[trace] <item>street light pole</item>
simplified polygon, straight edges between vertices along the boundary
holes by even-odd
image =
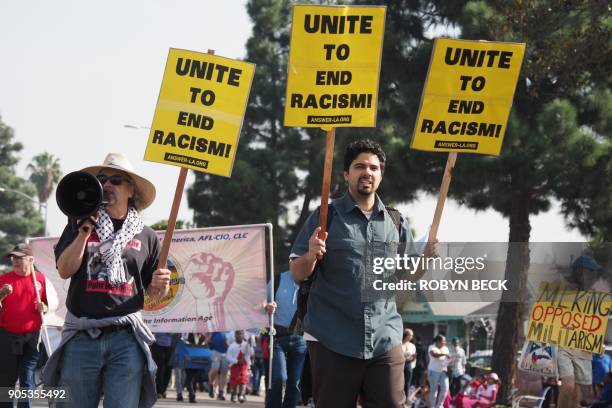
[[[39,211],[43,216],[42,210],[44,207],[44,236],[47,236],[47,219],[48,213],[47,202],[43,203],[18,190],[7,188],[0,186],[0,192],[11,192],[19,195],[29,200],[34,204],[38,205]]]

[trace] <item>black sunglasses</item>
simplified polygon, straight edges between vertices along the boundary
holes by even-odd
[[[96,177],[103,187],[104,185],[108,180],[112,184],[117,186],[121,185],[124,181],[129,182],[129,180],[118,174],[112,175],[113,176],[109,176],[102,174],[101,175],[97,175]]]

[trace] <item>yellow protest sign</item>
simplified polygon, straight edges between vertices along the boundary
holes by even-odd
[[[375,127],[376,121],[379,74],[381,62],[386,6],[334,6],[294,5],[293,14],[284,124],[288,126],[311,127]]]
[[[536,302],[532,308],[528,325],[527,339],[533,341],[600,354],[604,351],[606,331],[610,312],[612,308],[612,293],[576,290],[554,283],[544,282],[540,284]]]
[[[145,155],[145,160],[169,164],[227,177],[231,175],[242,123],[254,72],[254,64],[213,55],[178,49],[170,49]]]
[[[499,155],[525,50],[525,43],[511,43],[457,40],[439,38],[435,40],[426,82],[410,148],[428,151],[476,153],[494,155]]]

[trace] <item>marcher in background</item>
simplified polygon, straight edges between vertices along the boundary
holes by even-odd
[[[410,395],[410,388],[412,381],[412,374],[416,365],[416,346],[411,342],[413,337],[413,331],[410,329],[405,329],[402,344],[402,349],[404,356],[405,360],[404,367],[404,381],[405,383],[404,390],[407,400]]]
[[[441,408],[446,398],[449,386],[447,374],[447,367],[450,361],[450,353],[446,345],[446,338],[442,335],[438,335],[434,337],[433,342],[429,347],[428,351],[430,359],[428,367],[428,377],[430,388],[430,408]]]
[[[227,359],[230,365],[230,375],[231,401],[236,403],[237,399],[241,403],[246,402],[246,385],[248,381],[248,372],[253,351],[253,349],[249,341],[244,340],[244,331],[238,330],[234,332],[235,342],[228,347],[227,354]]]
[[[269,371],[270,365],[270,339],[269,328],[263,328],[261,331],[261,340],[262,354],[264,366],[263,375],[264,385],[266,396],[269,391],[269,386],[270,380],[269,376],[270,370]]]
[[[188,393],[189,403],[196,403],[196,392],[198,388],[198,381],[200,376],[201,370],[197,368],[185,368],[185,385],[187,389]],[[206,343],[208,337],[199,333],[189,333],[187,337],[187,342],[193,345],[200,346]]]
[[[179,366],[175,361],[175,366],[173,367],[174,379],[174,383],[176,394],[177,394],[176,399],[179,402],[184,400],[183,396],[184,384],[186,380],[186,375],[184,371],[184,367],[181,365]],[[188,333],[174,333],[172,336],[173,351],[172,352],[174,361],[176,345],[180,341],[187,341]]]
[[[455,337],[451,341],[451,347],[449,348],[451,360],[449,365],[451,379],[450,392],[453,397],[459,390],[461,381],[461,377],[465,372],[465,367],[467,362],[465,350],[461,347],[459,339]]]
[[[153,335],[142,319],[141,312],[144,306],[145,292],[154,299],[160,299],[169,292],[170,270],[163,268],[158,269],[160,243],[156,233],[143,222],[139,214],[155,200],[155,188],[152,183],[136,173],[126,157],[118,152],[107,155],[102,165],[89,167],[82,170],[97,177],[103,188],[107,204],[95,216],[80,221],[75,231],[71,222],[67,225],[55,248],[57,267],[60,277],[64,279],[71,278],[66,300],[67,312],[60,345],[50,358],[43,371],[43,379],[46,386],[70,387],[70,402],[56,404],[84,408],[96,408],[103,394],[105,408],[151,407],[156,401],[155,378],[155,367],[149,347],[154,341]]]
[[[267,312],[276,314],[274,320],[276,333],[274,340],[272,368],[272,387],[266,395],[265,408],[296,408],[300,395],[300,383],[306,352],[306,342],[303,337],[292,333],[290,327],[297,309],[297,293],[298,287],[289,271],[281,273],[276,279],[277,285],[275,292],[275,302],[266,304]],[[283,397],[283,387],[285,392]]]
[[[344,178],[348,186],[347,193],[329,204],[329,230],[320,238],[319,208],[311,214],[300,231],[291,251],[290,268],[295,282],[301,282],[312,277],[317,264],[317,272],[309,292],[307,312],[304,319],[304,335],[308,343],[312,373],[314,402],[318,408],[354,406],[359,395],[366,406],[402,407],[405,401],[403,376],[404,358],[401,347],[403,327],[394,298],[381,297],[364,302],[361,297],[365,290],[374,291],[373,287],[364,288],[363,283],[374,276],[374,258],[395,258],[401,249],[401,255],[418,256],[408,221],[397,213],[397,223],[376,192],[382,180],[386,162],[386,156],[380,145],[372,140],[358,140],[349,144],[345,151],[344,162]],[[431,243],[425,247],[425,257],[435,256],[435,244]]]
[[[424,345],[420,336],[416,335],[414,338],[414,342],[416,350],[416,363],[415,367],[413,371],[412,380],[412,384],[416,386],[416,387],[420,387],[424,385],[424,374],[426,370],[428,363],[428,358],[427,347]]]
[[[0,311],[0,350],[2,354],[2,361],[0,365],[0,387],[14,388],[18,378],[21,388],[35,388],[34,375],[39,356],[40,332],[42,324],[41,312],[47,312],[46,281],[45,276],[41,273],[36,273],[36,289],[32,274],[34,270],[34,258],[31,247],[26,244],[18,244],[8,255],[12,262],[12,270],[0,276],[0,300],[2,307]],[[18,408],[31,406],[31,402],[19,401]],[[13,407],[13,402],[0,402],[0,407]],[[37,302],[37,290],[40,297],[41,303]]]
[[[171,377],[172,369],[169,364],[172,354],[172,335],[169,333],[155,333],[155,342],[151,347],[152,356],[157,366],[156,379],[156,390],[158,398],[166,398],[166,391]]]
[[[193,375],[193,380],[194,390],[197,390],[201,392],[207,391],[210,387],[208,374],[208,370],[204,368],[194,370]],[[195,345],[207,347],[210,341],[211,336],[207,333],[199,333],[193,332],[188,334],[188,342]]]
[[[253,361],[251,368],[252,372],[252,395],[259,396],[261,392],[259,392],[261,385],[261,378],[265,376],[264,369],[264,362],[262,346],[262,338],[261,334],[256,335],[255,343]]]
[[[558,347],[557,362],[561,384],[559,399],[559,408],[575,408],[582,399],[592,400],[592,353],[580,350],[562,347]],[[593,272],[604,268],[591,257],[583,255],[578,257],[572,264],[571,273],[564,285],[579,290],[588,290],[594,280]]]
[[[604,386],[606,374],[612,372],[612,358],[606,354],[599,355],[594,353],[592,359],[592,377],[594,397],[597,398],[599,397],[601,390]]]
[[[229,345],[227,337],[224,332],[213,332],[210,338],[209,346],[213,353],[212,362],[209,372],[209,397],[214,399],[216,394],[218,400],[225,400],[224,392],[227,382],[227,375],[229,368],[229,366],[226,353]],[[215,389],[217,387],[219,393],[215,394]]]
[[[599,397],[594,400],[590,402],[585,401],[581,401],[581,406],[587,406],[591,408],[608,408],[612,407],[612,372],[608,372],[605,377],[604,385],[600,393]]]

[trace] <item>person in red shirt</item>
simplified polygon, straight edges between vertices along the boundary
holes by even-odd
[[[34,268],[34,259],[31,247],[26,244],[18,244],[8,255],[12,261],[12,271],[0,276],[0,301],[2,305],[0,312],[0,349],[3,355],[3,362],[0,366],[0,387],[14,387],[18,378],[22,388],[26,387],[35,388],[34,373],[39,357],[38,349],[42,322],[42,314],[47,310],[46,285],[45,276],[41,273],[35,274],[36,280],[36,286],[32,275]],[[0,407],[13,407],[12,402],[0,403]],[[26,408],[30,403],[23,401],[17,406]],[[35,292],[39,293],[40,303]]]

